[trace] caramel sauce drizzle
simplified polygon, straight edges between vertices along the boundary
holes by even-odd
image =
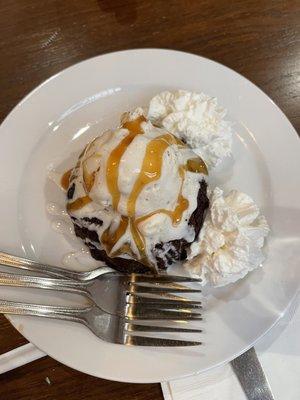
[[[90,197],[89,196],[85,196],[80,198],[79,198],[72,202],[67,204],[67,210],[71,212],[75,211],[80,209],[92,201]]]
[[[122,216],[118,227],[113,233],[110,233],[110,227],[107,228],[103,233],[101,237],[102,242],[106,247],[109,253],[110,253],[112,249],[114,246],[125,233],[127,229],[128,223],[128,218],[124,216]]]
[[[122,127],[129,130],[129,132],[135,135],[139,134],[143,134],[143,131],[141,126],[142,122],[146,122],[146,118],[145,117],[141,115],[134,120],[126,120],[122,125]]]
[[[169,134],[165,134],[154,139],[149,142],[146,149],[145,155],[140,173],[135,183],[131,193],[128,200],[127,208],[128,216],[134,219],[135,215],[136,202],[139,195],[145,186],[150,183],[157,180],[161,177],[162,163],[163,155],[166,149],[172,144],[176,144],[175,137]]]
[[[121,256],[125,254],[126,254],[130,256],[134,257],[134,255],[131,248],[129,243],[126,243],[124,244],[118,248],[119,249],[110,254],[110,257],[116,257]]]
[[[85,161],[83,164],[83,179],[85,186],[87,192],[89,193],[91,190],[94,184],[95,180],[96,172],[97,172],[100,170],[94,171],[91,173],[88,172]]]
[[[79,156],[79,158],[76,165],[74,169],[72,168],[64,173],[61,178],[60,183],[62,188],[67,191],[70,184],[70,182],[74,177],[74,170],[75,170],[80,167],[81,159],[86,151],[87,145],[83,150]],[[81,208],[85,205],[92,201],[91,200],[88,196],[84,196],[84,197],[78,199],[72,202],[67,204],[67,210],[71,212],[71,211],[75,211]]]
[[[61,179],[61,185],[63,189],[67,190],[69,186],[71,180],[75,178],[76,174],[73,172],[79,168],[81,163],[83,167],[83,180],[85,187],[87,193],[89,193],[93,186],[95,181],[95,177],[100,168],[95,171],[91,173],[88,172],[86,164],[87,159],[82,163],[81,159],[84,155],[87,149],[93,142],[91,142],[90,145],[86,146],[80,155],[76,165],[74,169],[69,170],[64,173]],[[74,201],[67,204],[67,211],[71,212],[76,211],[80,209],[92,201],[90,197],[87,195],[77,199]]]
[[[137,134],[143,134],[141,123],[145,121],[145,117],[141,116],[133,121],[127,121],[123,123],[122,127],[129,130],[129,134],[121,141],[111,153],[109,157],[107,162],[106,173],[106,180],[109,191],[112,197],[112,205],[114,210],[117,210],[120,198],[120,193],[118,187],[119,167],[121,159],[126,150],[131,143],[134,139]]]
[[[106,174],[106,180],[109,191],[112,197],[112,205],[114,210],[117,210],[120,198],[120,192],[118,186],[119,166],[121,159],[127,148],[133,140],[136,135],[131,133],[125,137],[111,153],[107,161]]]
[[[187,171],[195,173],[201,173],[207,175],[208,175],[208,172],[207,167],[203,160],[199,157],[195,158],[194,158],[187,160],[187,162],[185,168]]]
[[[184,211],[188,208],[189,204],[188,200],[183,197],[182,192],[183,183],[184,181],[185,169],[182,165],[179,169],[179,173],[181,180],[181,185],[178,197],[176,206],[174,210],[159,209],[152,212],[144,216],[140,217],[136,219],[136,224],[138,225],[139,223],[144,221],[156,214],[161,213],[168,215],[171,219],[172,220],[172,224],[175,226],[179,224],[182,218]]]
[[[119,169],[120,162],[123,155],[131,143],[138,134],[143,134],[141,123],[146,121],[145,117],[139,116],[138,118],[132,121],[126,121],[122,124],[122,128],[128,129],[129,133],[116,147],[111,153],[107,161],[106,174],[106,180],[109,191],[112,197],[112,205],[114,210],[117,210],[120,199],[120,192],[118,187]],[[110,233],[108,228],[102,235],[101,240],[106,246],[108,251],[110,252],[114,246],[125,233],[129,223],[133,238],[138,248],[140,253],[143,253],[144,243],[139,233],[133,226],[132,222],[128,217],[122,216],[119,226],[114,233]]]
[[[188,208],[189,204],[188,200],[182,196],[182,189],[184,180],[185,172],[184,173],[185,169],[182,165],[180,168],[179,166],[179,173],[181,180],[181,185],[178,197],[176,206],[174,210],[159,209],[152,212],[144,216],[137,219],[136,222],[138,224],[146,220],[154,215],[158,213],[162,213],[167,215],[171,218],[173,226],[174,225],[175,226],[179,224],[182,218],[184,211]]]
[[[69,186],[71,176],[72,172],[73,169],[69,169],[71,170],[66,171],[61,178],[61,179],[60,183],[62,188],[65,190],[67,190]]]
[[[143,236],[140,232],[137,225],[136,220],[132,218],[130,218],[130,228],[132,236],[140,254],[141,259],[140,261],[145,264],[149,266],[149,262],[148,262],[145,250],[145,240]]]
[[[179,168],[179,173],[181,180],[181,185],[180,190],[177,201],[177,204],[175,208],[171,213],[169,211],[169,215],[172,220],[173,225],[175,225],[179,224],[182,218],[184,211],[188,208],[189,204],[188,200],[184,197],[183,198],[182,192],[185,174],[185,168],[181,166]]]

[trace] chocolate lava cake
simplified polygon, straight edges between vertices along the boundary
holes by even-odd
[[[80,156],[76,166],[62,177],[67,191],[67,210],[73,222],[76,234],[88,247],[93,258],[103,261],[109,266],[123,273],[157,271],[167,269],[173,262],[186,260],[188,247],[198,237],[208,205],[207,190],[207,169],[205,163],[183,142],[165,130],[155,127],[145,117],[140,109],[122,116],[121,125],[118,129],[105,132],[88,144]]]

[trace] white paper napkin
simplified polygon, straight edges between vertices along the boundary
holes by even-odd
[[[265,372],[276,400],[300,400],[300,310],[298,299],[287,314],[255,347],[260,361]],[[165,400],[246,400],[246,397],[230,365],[229,364],[203,374],[161,384]]]
[[[4,373],[11,370],[26,364],[35,360],[46,356],[47,355],[30,343],[28,343],[4,354],[0,355],[0,374]]]

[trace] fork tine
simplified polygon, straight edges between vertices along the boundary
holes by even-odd
[[[126,315],[142,315],[142,314],[146,316],[149,315],[153,315],[153,312],[164,312],[162,313],[169,312],[176,312],[182,314],[183,316],[188,315],[198,316],[202,314],[199,314],[200,309],[198,308],[182,307],[183,306],[177,307],[165,305],[148,305],[140,304],[138,305],[131,305],[127,306],[126,313]]]
[[[130,282],[130,287],[142,287],[146,288],[153,287],[161,289],[172,289],[179,290],[194,289],[187,286],[179,283],[167,282],[156,282],[152,281],[154,282]],[[198,288],[197,290],[199,291],[202,289]]]
[[[145,282],[153,283],[158,282],[156,283],[179,282],[191,283],[195,282],[198,283],[202,282],[202,279],[181,276],[163,275],[149,275],[135,274],[131,274],[130,278],[130,282],[136,282],[147,283]]]
[[[201,291],[200,289],[184,288],[178,288],[162,287],[146,286],[130,285],[129,293],[131,294],[140,293],[146,294],[147,293],[159,294],[164,295],[162,294],[170,292],[187,293],[200,293]]]
[[[197,303],[201,304],[201,302],[195,301],[187,297],[181,296],[176,295],[170,292],[158,293],[150,293],[155,297],[146,297],[143,295],[148,293],[146,293],[127,292],[127,298],[144,299],[158,300],[165,301],[170,301],[168,300],[182,302],[187,304],[191,302],[193,303]]]
[[[184,313],[191,313],[197,311],[195,312],[201,311],[202,307],[198,305],[191,306],[189,305],[185,305],[184,303],[176,304],[176,305],[168,303],[141,303],[137,305],[135,304],[131,304],[127,306],[134,308],[133,309],[139,308],[137,309],[142,310],[146,313],[150,310],[164,310],[162,309],[169,310],[173,310]]]
[[[146,297],[133,294],[131,294],[127,296],[127,303],[130,304],[161,304],[186,305],[190,307],[195,306],[200,306],[203,302],[199,301],[190,300],[176,296],[175,296],[174,300],[173,298],[165,297],[167,298],[161,297]]]
[[[130,299],[126,304],[131,305],[136,305],[144,307],[156,308],[156,307],[160,308],[165,307],[163,308],[167,308],[184,309],[182,308],[197,309],[202,308],[201,303],[202,302],[181,302],[169,300],[166,300],[146,298],[146,301],[140,301],[141,297],[136,299],[140,300],[138,301]]]
[[[140,308],[140,307],[136,309],[128,307],[126,311],[126,318],[130,320],[134,319],[155,320],[153,319],[162,320],[202,320],[201,313],[194,313],[186,311],[180,311],[170,310],[160,309],[162,310],[147,308],[149,309],[144,309]]]
[[[124,343],[125,345],[142,346],[150,346],[171,347],[193,346],[194,346],[203,344],[201,342],[195,341],[176,340],[172,339],[156,338],[149,337],[139,336],[126,335]]]
[[[132,323],[127,323],[125,329],[130,332],[178,332],[195,333],[200,333],[203,331],[200,329],[193,329],[174,327],[155,326],[151,325],[143,325]]]

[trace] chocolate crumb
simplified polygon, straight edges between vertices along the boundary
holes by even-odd
[[[93,224],[100,226],[104,225],[103,224],[103,221],[95,217],[89,218],[87,217],[83,217],[82,220],[86,222],[90,222],[88,223]]]
[[[73,183],[69,188],[67,192],[67,197],[70,201],[73,198],[75,190],[75,183]]]

